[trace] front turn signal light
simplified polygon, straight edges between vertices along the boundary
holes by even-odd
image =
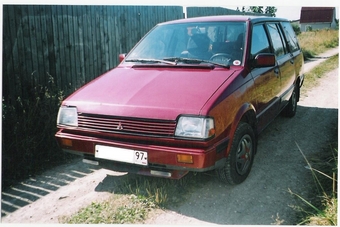
[[[181,154],[177,155],[177,162],[191,164],[193,164],[193,157],[192,155],[188,155]]]
[[[68,147],[72,147],[72,140],[68,139],[61,139],[61,144],[64,146]]]

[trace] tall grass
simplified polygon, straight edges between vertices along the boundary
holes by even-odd
[[[303,32],[298,35],[298,39],[305,57],[306,59],[311,58],[327,50],[328,49],[337,47],[339,44],[339,31],[337,30],[315,30],[317,31],[313,31]]]
[[[160,207],[164,208],[169,206],[178,204],[185,200],[186,194],[190,192],[193,186],[198,187],[202,184],[199,183],[208,181],[212,177],[207,173],[190,173],[178,180],[172,180],[164,178],[150,177],[141,176],[137,175],[129,175],[124,182],[119,184],[120,185],[115,185],[116,191],[115,189],[114,193],[119,194],[133,194],[140,197],[144,197],[149,199],[156,205]]]
[[[308,165],[308,167],[311,171],[316,187],[317,195],[313,201],[309,201],[303,197],[289,190],[290,193],[298,198],[305,204],[304,208],[300,207],[296,207],[299,211],[304,213],[301,222],[298,224],[317,225],[323,225],[330,226],[337,225],[337,189],[336,191],[338,166],[337,165],[338,161],[338,157],[337,150],[332,148],[325,152],[321,152],[310,160],[309,161],[303,152],[297,144],[299,150]]]

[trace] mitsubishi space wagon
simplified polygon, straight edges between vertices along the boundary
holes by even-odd
[[[202,172],[215,170],[221,181],[231,184],[239,184],[247,178],[251,170],[257,150],[258,135],[280,114],[290,117],[295,115],[300,95],[300,89],[304,81],[302,52],[289,20],[271,17],[231,16],[212,16],[177,20],[158,24],[140,40],[128,54],[119,54],[120,64],[115,68],[101,75],[72,94],[62,102],[57,118],[58,131],[55,137],[63,151],[81,155],[86,163],[97,165],[113,170],[165,178],[179,179],[189,172]]]

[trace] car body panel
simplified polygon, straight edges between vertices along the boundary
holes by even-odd
[[[179,114],[200,114],[203,106],[215,92],[230,76],[235,71],[228,69],[196,69],[191,67],[187,69],[159,68],[157,70],[145,68],[118,67],[90,83],[87,86],[76,92],[67,100],[62,104],[69,106],[77,106],[79,112],[90,113],[105,115],[122,116],[142,118],[170,119],[175,120]],[[213,75],[209,75],[211,71],[215,71]],[[186,80],[181,79],[186,77]]]
[[[64,100],[61,107],[76,107],[79,125],[58,124],[57,141],[63,150],[82,155],[88,160],[113,166],[124,166],[128,169],[137,169],[137,173],[174,178],[182,177],[187,171],[201,172],[223,167],[225,161],[229,154],[235,131],[241,120],[249,123],[257,136],[287,105],[294,88],[302,86],[303,80],[302,70],[303,64],[302,53],[286,19],[261,17],[237,16],[214,16],[210,17],[193,18],[161,23],[153,29],[126,55],[119,55],[121,64],[81,88]],[[101,145],[131,150],[147,152],[148,166],[141,166],[95,158],[96,145]],[[214,125],[207,138],[182,137],[175,133],[182,116],[198,119],[213,119]],[[217,44],[225,47],[223,51],[230,51],[220,58],[196,59],[189,54],[190,49],[182,51],[186,43],[192,47],[194,34],[205,34],[210,40],[210,47],[203,50],[213,56],[219,52],[213,53]],[[261,27],[262,40],[268,41],[264,49],[256,39],[255,30]],[[278,36],[283,46],[283,52],[276,56],[275,47],[279,43]],[[294,52],[289,45],[288,37],[295,42]],[[163,127],[167,127],[167,133],[161,134]],[[277,28],[278,35],[273,32],[272,28]],[[243,44],[241,48],[237,45],[240,40]],[[235,59],[231,58],[232,54],[237,52]],[[243,36],[238,34],[242,30]]]

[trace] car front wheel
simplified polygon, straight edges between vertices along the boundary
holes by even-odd
[[[252,128],[249,124],[244,122],[240,122],[235,132],[234,139],[233,139],[230,152],[223,167],[219,169],[217,169],[217,173],[220,180],[226,183],[231,184],[240,184],[246,179],[250,172],[253,162],[256,148],[256,144],[254,132]]]

